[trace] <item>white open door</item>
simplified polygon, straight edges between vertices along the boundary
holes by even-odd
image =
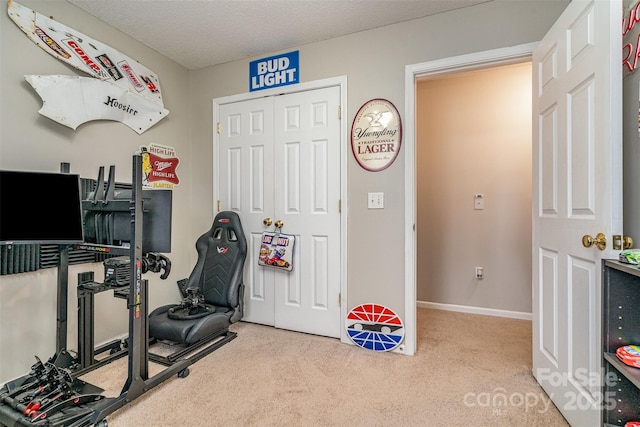
[[[621,33],[622,5],[619,1],[573,0],[539,45],[533,56],[533,374],[571,426],[601,426],[601,407],[609,403],[602,397],[601,342],[601,259],[617,256],[612,247],[612,234],[622,235],[622,104]],[[602,232],[606,238],[606,246],[600,250],[595,244],[590,247],[583,246],[583,235],[595,237]]]

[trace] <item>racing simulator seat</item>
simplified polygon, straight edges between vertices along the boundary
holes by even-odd
[[[183,297],[182,303],[162,306],[150,312],[148,321],[150,345],[161,342],[172,345],[179,344],[179,349],[166,357],[150,351],[150,360],[170,366],[187,354],[189,360],[194,361],[206,355],[235,338],[237,334],[229,330],[229,326],[243,318],[243,295],[244,291],[243,270],[247,252],[247,243],[239,217],[235,212],[223,211],[217,214],[210,230],[198,238],[195,245],[198,253],[198,259],[189,277],[177,283]],[[182,376],[189,375],[187,370]]]

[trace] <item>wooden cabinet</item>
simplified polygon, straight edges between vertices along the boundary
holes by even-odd
[[[604,426],[624,426],[626,422],[633,420],[640,421],[640,368],[631,367],[621,362],[616,356],[615,352],[619,347],[631,344],[640,345],[640,269],[631,265],[612,260],[604,260],[603,265],[603,312],[602,334],[604,383],[603,422]]]

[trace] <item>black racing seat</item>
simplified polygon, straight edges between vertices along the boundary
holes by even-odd
[[[243,318],[243,295],[244,291],[243,270],[247,252],[247,243],[239,216],[233,211],[224,211],[217,214],[210,230],[198,238],[196,245],[198,256],[196,264],[188,278],[177,283],[183,297],[182,303],[162,306],[149,313],[149,336],[152,341],[167,341],[186,345],[186,350],[167,361],[172,362],[179,356],[188,352],[193,347],[199,347],[223,335],[230,340],[235,338],[235,333],[228,331],[229,326]]]

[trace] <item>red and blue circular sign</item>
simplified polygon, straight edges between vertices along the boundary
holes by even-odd
[[[347,316],[346,328],[349,336],[353,343],[365,349],[376,351],[389,351],[394,349],[401,344],[404,338],[404,328],[403,323],[399,316],[392,310],[387,307],[381,305],[368,303],[360,305],[352,309]]]

